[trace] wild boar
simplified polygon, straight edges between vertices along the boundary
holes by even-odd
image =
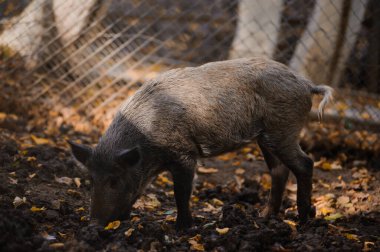
[[[197,159],[215,156],[241,147],[256,140],[261,149],[272,178],[272,185],[268,204],[264,212],[265,216],[276,215],[279,211],[285,186],[290,169],[296,177],[298,186],[297,203],[300,221],[304,222],[316,213],[311,204],[313,161],[299,147],[299,134],[306,122],[312,105],[313,94],[324,95],[318,109],[321,116],[325,106],[332,97],[333,90],[326,86],[316,86],[309,80],[293,72],[286,66],[271,60],[260,58],[248,58],[208,63],[198,67],[189,67],[171,70],[146,83],[122,105],[111,124],[104,134],[95,148],[71,142],[72,151],[75,158],[88,167],[92,180],[91,204],[90,211],[91,216],[104,224],[112,220],[128,218],[133,204],[153,178],[166,169],[172,174],[177,211],[176,229],[187,229],[193,224],[189,203]]]

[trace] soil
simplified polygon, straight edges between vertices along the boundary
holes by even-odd
[[[175,232],[176,211],[170,174],[165,173],[158,176],[148,188],[140,201],[136,204],[130,220],[113,223],[108,230],[103,226],[92,225],[89,220],[90,184],[86,170],[76,162],[70,153],[67,138],[88,144],[96,143],[101,133],[96,130],[79,131],[80,121],[65,121],[62,116],[64,110],[57,112],[47,110],[44,106],[29,106],[14,95],[13,85],[3,84],[0,98],[0,251],[190,251],[380,251],[380,147],[378,134],[362,131],[352,131],[341,125],[322,125],[311,122],[302,134],[302,147],[316,160],[313,183],[313,202],[317,209],[317,217],[304,225],[298,225],[295,197],[296,186],[294,177],[290,177],[280,216],[267,219],[260,217],[268,196],[270,187],[270,176],[257,145],[252,144],[238,151],[203,161],[198,171],[198,177],[194,184],[194,191],[191,201],[195,225],[187,232]]]
[[[229,153],[219,157],[205,160],[196,180],[192,204],[195,226],[186,232],[177,233],[173,227],[176,214],[170,175],[165,173],[158,177],[147,189],[140,206],[136,206],[131,220],[122,221],[116,229],[105,230],[103,226],[89,225],[88,215],[90,185],[86,171],[73,159],[65,142],[67,138],[79,139],[83,142],[90,142],[99,137],[74,131],[70,126],[64,124],[51,136],[41,128],[28,127],[30,118],[25,118],[21,115],[6,115],[0,124],[0,251],[51,251],[55,250],[74,251],[132,251],[136,250],[179,251],[195,250],[218,251],[301,251],[305,250],[330,251],[342,250],[347,251],[376,250],[380,248],[379,173],[378,167],[368,167],[368,162],[357,159],[344,163],[342,169],[319,169],[317,163],[314,176],[314,201],[317,206],[317,217],[303,226],[298,225],[294,196],[294,178],[290,179],[281,215],[267,220],[259,216],[264,206],[269,192],[270,180],[266,166],[258,149],[254,144],[234,153]]]

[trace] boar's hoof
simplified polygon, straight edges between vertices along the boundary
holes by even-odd
[[[302,224],[302,225],[307,223],[310,217],[310,219],[311,219],[315,218],[316,214],[316,207],[312,205],[309,210],[308,215],[302,217],[301,215],[300,218],[300,224]]]
[[[176,231],[185,231],[192,227],[192,223],[193,223],[192,217],[188,217],[186,218],[177,218],[176,224],[175,229],[176,227]]]

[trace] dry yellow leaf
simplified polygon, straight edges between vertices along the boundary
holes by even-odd
[[[324,170],[328,171],[332,169],[332,167],[330,163],[326,162],[325,162],[323,163],[322,164],[321,169]]]
[[[335,213],[335,209],[327,207],[323,207],[318,210],[322,213],[321,214],[325,216],[326,215],[333,213]]]
[[[218,169],[214,168],[208,168],[202,167],[198,167],[198,173],[204,174],[208,174],[217,173],[218,171]]]
[[[262,174],[261,178],[260,183],[264,189],[265,190],[269,190],[271,187],[271,178],[269,174],[265,173],[263,174]]]
[[[234,158],[235,156],[236,158],[236,154],[235,152],[232,152],[228,153],[221,155],[217,157],[218,159],[224,161],[228,161]]]
[[[27,176],[31,179],[35,177],[36,175],[36,173],[33,173]]]
[[[27,161],[30,162],[36,161],[36,157],[32,156],[31,156],[27,158]]]
[[[114,221],[113,221],[109,223],[108,224],[105,228],[104,226],[104,230],[108,230],[112,229],[116,230],[115,229],[119,228],[121,222],[118,220]]]
[[[338,219],[343,217],[343,215],[339,213],[337,213],[324,217],[325,220],[329,220],[330,221]]]
[[[242,149],[242,153],[247,154],[247,153],[251,153],[252,152],[252,148],[248,147],[246,147]]]
[[[216,231],[220,234],[218,235],[223,235],[227,233],[228,233],[229,229],[228,227],[224,228],[216,228]]]
[[[199,202],[199,198],[197,196],[193,195],[191,197],[191,201],[195,203]]]
[[[33,206],[29,209],[33,212],[40,212],[46,210],[46,208],[44,207],[39,208],[35,206]]]
[[[220,200],[216,198],[213,198],[211,201],[211,203],[215,206],[223,206],[224,205],[223,201]]]
[[[161,185],[173,185],[173,182],[170,180],[164,175],[163,174],[159,174],[157,178],[157,181],[156,182]]]
[[[64,246],[64,243],[53,243],[48,245],[50,246],[48,247],[56,249],[61,248],[65,247]]]
[[[201,235],[199,234],[197,234],[197,235],[191,238],[190,237],[188,241],[191,246],[190,249],[193,250],[199,251],[203,251],[205,250],[203,245],[200,243],[199,243],[201,239]]]
[[[79,219],[82,221],[88,221],[89,220],[87,216],[83,216]]]
[[[135,229],[134,228],[130,228],[126,231],[124,232],[126,233],[124,233],[127,238],[130,237]]]
[[[40,138],[32,134],[31,137],[34,143],[38,145],[48,144],[50,143],[49,139],[44,138]]]
[[[342,234],[348,239],[351,240],[359,241],[358,235],[347,233]]]
[[[80,207],[74,210],[78,212],[81,211],[85,211],[84,207]]]

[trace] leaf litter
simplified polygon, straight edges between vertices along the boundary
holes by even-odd
[[[109,227],[89,225],[90,184],[88,174],[79,167],[68,150],[66,139],[77,139],[85,143],[95,143],[101,134],[89,124],[83,123],[79,117],[73,117],[68,125],[64,118],[69,109],[63,108],[58,111],[43,110],[37,106],[21,112],[0,111],[0,160],[2,167],[0,171],[0,230],[4,230],[11,238],[0,244],[0,250],[50,251],[55,248],[66,251],[83,250],[111,250],[118,251],[129,250],[232,251],[241,250],[276,251],[323,250],[377,251],[380,247],[380,175],[378,170],[380,147],[379,135],[364,131],[353,131],[340,125],[327,125],[311,124],[304,130],[301,143],[308,154],[312,153],[316,161],[314,173],[313,203],[317,208],[317,218],[303,226],[299,225],[296,213],[296,184],[293,176],[287,184],[283,206],[279,218],[263,219],[259,213],[265,206],[271,185],[271,180],[258,146],[253,144],[240,150],[207,160],[203,166],[197,169],[199,177],[194,186],[194,192],[191,202],[195,225],[186,233],[176,233],[175,228],[176,215],[172,181],[169,174],[163,173],[148,187],[146,192],[135,205],[130,220],[113,222]],[[12,125],[1,123],[12,118]]]

